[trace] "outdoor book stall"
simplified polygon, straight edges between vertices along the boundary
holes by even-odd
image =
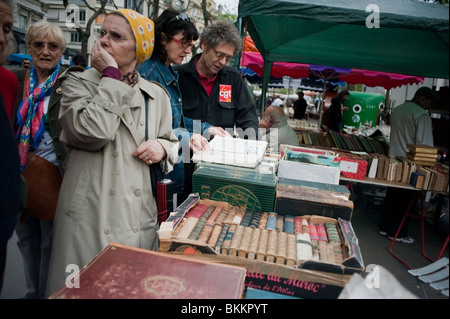
[[[364,175],[370,165],[362,166],[359,161],[346,163],[346,159],[335,150],[298,146],[282,145],[280,154],[267,153],[267,142],[220,138],[215,137],[210,152],[196,155],[197,168],[193,176],[194,192],[161,222],[158,233],[160,244],[158,253],[111,243],[78,274],[84,289],[61,288],[50,298],[211,298],[215,299],[254,298],[288,299],[299,298],[313,299],[338,298],[354,274],[360,274],[366,270],[357,236],[359,230],[353,228],[351,220],[354,206],[350,191],[342,182],[370,182],[374,180],[381,184],[395,185],[422,191],[411,184],[353,175],[344,177],[344,173],[363,171]],[[412,144],[411,150],[417,154],[424,147]],[[217,272],[224,274],[222,283],[217,282]],[[110,274],[121,274],[112,281]],[[202,280],[194,280],[200,273]],[[178,267],[166,267],[177,263]]]
[[[193,175],[193,194],[163,221],[159,231],[160,251],[175,254],[192,254],[200,258],[227,264],[240,265],[247,269],[246,290],[253,294],[280,294],[284,297],[309,298],[336,298],[353,273],[361,273],[364,267],[356,233],[351,224],[353,208],[349,190],[339,183],[340,171],[336,153],[308,148],[283,145],[281,155],[262,152],[267,150],[267,142],[220,138],[216,137],[210,151],[196,155],[197,168]],[[281,279],[275,284],[266,278],[273,273],[280,273]],[[316,286],[313,293],[307,283]],[[242,154],[255,154],[248,157]]]

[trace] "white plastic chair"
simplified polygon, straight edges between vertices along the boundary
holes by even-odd
[[[448,297],[449,295],[449,260],[446,256],[424,267],[415,269],[408,270],[408,272],[414,276],[418,277],[419,280],[425,283],[431,285],[429,286],[439,291]]]

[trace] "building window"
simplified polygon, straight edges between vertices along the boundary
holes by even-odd
[[[79,32],[71,32],[70,35],[70,41],[74,43],[79,43],[81,42],[81,38]]]
[[[84,22],[86,21],[86,10],[84,9],[80,9],[79,14],[79,21]]]
[[[19,28],[26,30],[27,28],[27,20],[28,20],[26,15],[20,14],[19,19]]]
[[[125,3],[125,8],[129,9],[134,10],[142,14],[143,14],[143,2],[135,0],[126,0]]]

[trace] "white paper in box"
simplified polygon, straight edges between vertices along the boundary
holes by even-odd
[[[290,161],[285,160],[281,160],[279,164],[278,171],[278,178],[287,178],[308,181],[326,183],[338,185],[340,177],[340,171],[339,167],[333,167],[321,165]]]
[[[216,136],[210,143],[210,150],[195,153],[192,158],[192,162],[209,162],[237,166],[255,168],[262,160],[267,148],[267,142],[265,141]]]

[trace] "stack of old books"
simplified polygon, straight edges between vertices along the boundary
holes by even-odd
[[[407,158],[417,165],[415,171],[411,173],[411,175],[409,183],[415,187],[421,189],[432,191],[444,192],[448,191],[448,172],[442,164],[436,162],[438,155],[438,149],[430,146],[417,144],[407,144],[409,151],[407,154]]]
[[[406,155],[411,160],[416,164],[426,166],[436,166],[436,160],[438,156],[438,149],[427,145],[415,144],[406,144],[409,151]]]

